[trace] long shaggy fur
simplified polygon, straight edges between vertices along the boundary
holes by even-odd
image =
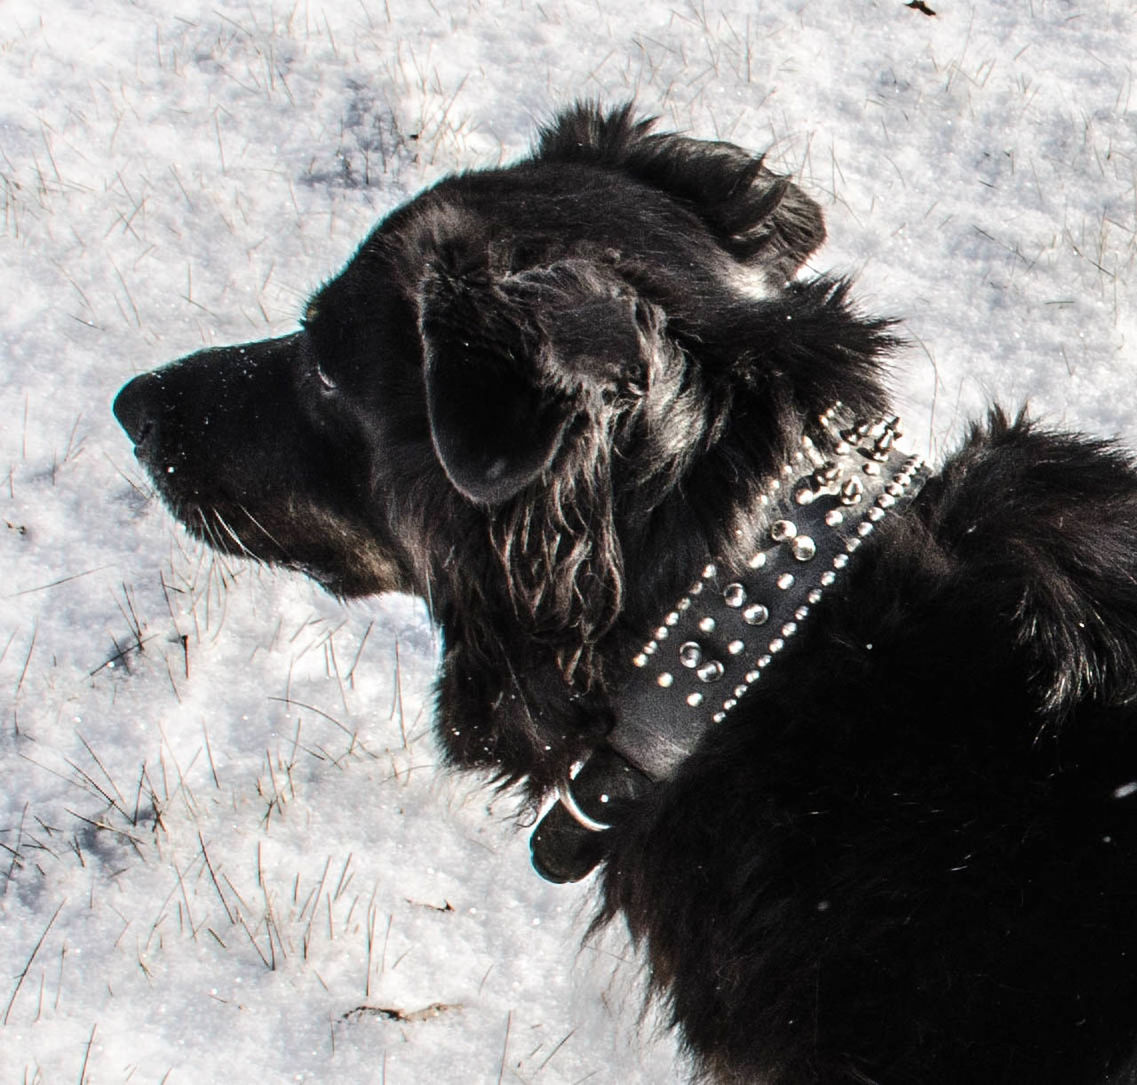
[[[294,336],[186,358],[126,386],[114,407],[175,515],[217,548],[305,571],[342,596],[410,590],[428,599],[445,639],[438,684],[438,739],[452,765],[489,771],[536,803],[619,724],[614,705],[632,655],[710,553],[725,568],[738,567],[768,526],[759,497],[803,433],[828,447],[817,417],[837,400],[863,419],[888,412],[883,366],[897,348],[888,323],[856,312],[847,282],[794,277],[825,235],[819,208],[794,184],[735,146],[655,133],[632,109],[571,108],[542,132],[533,155],[509,167],[448,178],[384,220],[341,275],[316,294]],[[593,845],[603,857],[599,922],[626,921],[700,1078],[717,1083],[930,1085],[1137,1082],[1137,576],[1137,471],[1118,447],[993,410],[946,460],[906,514],[886,520],[786,651],[674,775],[632,804]]]

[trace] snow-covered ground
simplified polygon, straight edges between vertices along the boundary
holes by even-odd
[[[671,127],[765,149],[825,204],[832,237],[815,266],[857,274],[866,307],[902,316],[912,344],[895,384],[910,427],[935,454],[990,397],[1136,443],[1137,116],[1130,112],[1137,33],[1130,0],[928,0],[934,17],[894,0],[649,1],[608,6],[599,0],[300,0],[273,5],[225,0],[5,0],[0,9],[0,1046],[0,1082],[137,1082],[658,1083],[685,1079],[672,1039],[640,1020],[637,962],[618,935],[581,949],[591,887],[545,885],[531,872],[508,798],[436,771],[428,693],[438,643],[420,604],[398,597],[343,608],[302,581],[203,555],[158,507],[108,411],[114,390],[132,374],[199,347],[287,332],[311,289],[338,269],[377,217],[444,171],[505,160],[523,151],[537,121],[576,96],[637,100]]]

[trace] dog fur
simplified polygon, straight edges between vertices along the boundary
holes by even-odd
[[[864,418],[887,410],[882,364],[896,345],[887,323],[857,314],[844,281],[794,276],[825,236],[820,210],[802,191],[735,146],[655,133],[629,110],[577,105],[543,131],[533,155],[512,166],[450,177],[384,219],[339,276],[314,295],[299,331],[281,339],[196,354],[130,382],[114,407],[173,514],[217,549],[303,570],[343,597],[404,590],[427,598],[444,635],[436,730],[449,761],[521,786],[534,807],[614,727],[612,700],[629,658],[708,552],[737,565],[765,527],[757,495],[804,431],[825,445],[815,419],[837,399]],[[1127,1082],[1137,1030],[1137,760],[1137,475],[1129,457],[1107,442],[1052,431],[996,410],[974,428],[903,517],[891,517],[777,664],[667,782],[625,808],[605,836],[600,922],[624,916],[700,1077],[719,1083]]]

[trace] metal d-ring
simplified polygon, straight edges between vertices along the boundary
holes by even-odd
[[[558,785],[558,795],[562,804],[575,821],[584,828],[592,832],[603,832],[611,828],[611,825],[602,822],[589,816],[581,807],[572,791],[571,786],[576,774],[570,774],[569,778]],[[577,772],[582,767],[583,761],[573,767]]]

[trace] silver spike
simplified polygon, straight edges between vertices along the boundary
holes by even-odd
[[[888,456],[893,446],[894,440],[894,433],[890,430],[886,429],[875,441],[872,456],[879,461],[884,461]]]

